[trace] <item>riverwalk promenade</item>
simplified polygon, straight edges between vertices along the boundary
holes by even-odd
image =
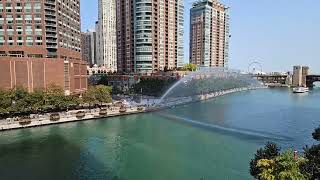
[[[104,112],[104,115],[101,115],[101,109],[97,108],[98,109],[90,109],[74,110],[66,112],[52,113],[43,114],[39,115],[30,115],[30,119],[16,118],[11,118],[0,120],[0,131],[19,129],[24,128],[37,127],[47,125],[59,124],[64,123],[81,121],[98,119],[112,117],[141,113],[146,111],[146,109],[142,107],[138,107],[126,108],[125,112],[120,110],[120,108],[114,107],[106,111],[108,112]],[[52,118],[52,114],[59,117],[58,119]],[[79,116],[79,112],[82,114]]]
[[[9,118],[0,120],[0,131],[4,131],[18,129],[35,127],[58,124],[90,120],[103,119],[111,117],[130,115],[135,114],[156,111],[163,109],[186,104],[201,101],[206,100],[225,95],[238,92],[253,90],[258,89],[265,88],[267,87],[247,87],[245,88],[238,88],[221,91],[188,97],[180,97],[164,99],[157,104],[142,104],[139,106],[135,106],[122,108],[113,106],[107,109],[98,109],[100,108],[92,109],[85,109],[75,110],[64,112],[55,113],[37,114],[33,114],[28,117],[21,117]]]

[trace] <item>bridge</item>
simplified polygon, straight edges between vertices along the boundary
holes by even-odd
[[[306,78],[306,83],[307,87],[313,87],[314,86],[314,82],[320,82],[320,75],[307,75]]]
[[[266,84],[284,84],[282,85],[286,84],[288,76],[289,75],[254,75],[254,76],[257,80],[261,81]]]
[[[290,85],[292,80],[290,77],[290,75],[254,75],[254,79],[255,78],[260,81],[264,83],[265,84],[271,84],[286,85]],[[306,78],[304,82],[307,87],[312,87],[314,86],[314,82],[320,82],[320,75],[308,75],[304,77]]]

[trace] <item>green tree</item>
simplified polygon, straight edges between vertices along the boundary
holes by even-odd
[[[16,87],[16,88],[10,91],[12,103],[12,107],[11,105],[10,110],[11,112],[20,113],[25,113],[29,111],[30,111],[30,107],[28,102],[29,96],[28,98],[29,94],[28,92],[25,88],[21,87]]]
[[[45,92],[42,90],[35,90],[35,91],[29,94],[28,99],[27,101],[30,106],[32,111],[37,111],[35,112],[43,110],[45,105]]]
[[[119,94],[123,94],[124,92],[118,87],[117,86],[113,86],[112,89],[112,94],[116,94],[115,95]]]
[[[280,148],[274,143],[269,142],[264,146],[266,147],[258,149],[255,155],[255,158],[251,160],[250,165],[250,173],[253,177],[258,178],[259,178],[259,174],[263,173],[262,172],[261,169],[257,167],[257,164],[259,160],[264,159],[270,160],[275,158],[276,157],[280,154]]]
[[[65,96],[64,91],[61,87],[54,84],[50,84],[46,90],[45,101],[45,107],[51,109],[57,110],[61,110],[61,109],[66,107]]]
[[[273,159],[262,159],[258,160],[257,165],[257,166],[261,172],[260,174],[259,172],[259,179],[264,180],[302,180],[307,179],[305,175],[303,175],[300,171],[300,165],[304,162],[304,158],[296,158],[293,151],[292,150],[288,150]]]
[[[108,103],[112,102],[112,96],[111,98],[112,88],[109,86],[102,85],[98,85],[96,86],[90,86],[84,96],[84,102],[89,104],[90,106],[93,105],[98,104],[102,105],[104,103]]]
[[[109,82],[108,81],[107,75],[101,75],[99,81],[98,79],[98,83],[96,84],[101,85],[109,86],[108,85]]]
[[[309,176],[309,178],[313,180],[320,179],[320,144],[315,144],[317,145],[313,145],[310,147],[306,146],[304,149],[304,156],[306,159],[307,160],[305,164],[304,164],[300,167],[302,172],[303,172]],[[320,138],[320,128],[317,128],[312,135],[315,140],[320,141],[319,136]]]
[[[189,63],[189,64],[184,65],[182,69],[184,71],[196,71],[197,69],[197,65]]]
[[[318,141],[320,141],[320,127],[316,129],[315,130],[312,134],[313,138]]]
[[[97,101],[102,105],[102,103],[111,103],[112,101],[111,92],[112,94],[112,88],[109,86],[101,85],[99,85],[95,87],[96,91],[95,94],[96,92],[95,96]]]
[[[10,93],[8,91],[2,90],[0,88],[0,114],[7,114],[9,112],[9,108],[10,108],[12,104],[12,100],[10,96]]]
[[[92,107],[90,106],[98,103],[98,102],[96,98],[96,90],[95,86],[89,86],[89,87],[86,93],[85,93],[83,98],[85,103],[88,103],[90,107]]]
[[[272,159],[259,159],[257,163],[257,168],[261,171],[259,175],[258,173],[258,178],[264,180],[274,180],[276,179],[275,172],[276,165],[274,160]]]

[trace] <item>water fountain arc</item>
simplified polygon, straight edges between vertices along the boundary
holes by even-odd
[[[177,82],[168,89],[161,98],[159,102],[163,104],[167,101],[182,98],[192,98],[209,95],[216,96],[219,92],[220,94],[231,93],[231,91],[235,91],[235,92],[256,87],[262,87],[261,83],[255,79],[253,79],[250,75],[241,73],[239,70],[235,70],[223,68],[215,67],[211,67],[209,68],[200,68],[200,70],[194,72],[190,72]]]

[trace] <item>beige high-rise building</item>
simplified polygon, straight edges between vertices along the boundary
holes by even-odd
[[[118,71],[125,73],[150,73],[158,71],[162,71],[168,69],[174,69],[183,65],[183,59],[184,55],[183,50],[183,26],[184,4],[184,0],[168,0],[164,1],[154,0],[141,0],[137,1],[127,0],[117,0],[117,27]]]
[[[293,81],[292,85],[298,87],[306,87],[307,83],[306,85],[306,78],[309,74],[309,67],[307,66],[294,66],[293,69]]]
[[[228,8],[224,5],[220,3],[216,0],[201,0],[194,3],[190,11],[190,63],[205,67],[228,67],[229,53],[228,55],[229,47],[229,15]]]
[[[116,72],[117,70],[117,49],[116,26],[116,1],[118,0],[99,0],[98,3],[98,21],[96,24],[96,49],[97,47],[96,53],[97,65],[102,66],[103,66],[109,70],[107,71]]]

